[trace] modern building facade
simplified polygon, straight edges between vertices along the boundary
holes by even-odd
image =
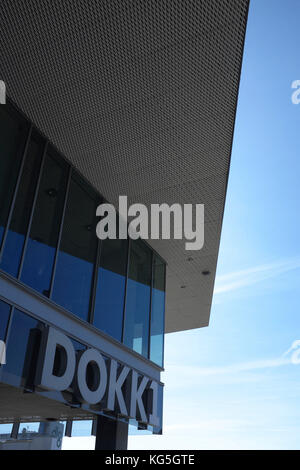
[[[0,78],[6,84],[7,100],[0,108],[0,339],[6,343],[6,363],[0,367],[0,422],[68,421],[93,419],[98,449],[126,448],[128,423],[155,433],[162,433],[163,387],[160,377],[163,367],[165,333],[208,325],[226,191],[248,6],[248,0],[209,1],[191,0],[81,1],[65,2],[4,0],[0,15],[3,59],[0,65]],[[186,252],[183,240],[99,240],[96,235],[96,208],[104,201],[115,203],[122,194],[149,207],[153,203],[203,203],[205,207],[205,246],[198,252]]]

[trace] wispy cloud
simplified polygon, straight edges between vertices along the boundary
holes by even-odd
[[[182,367],[176,364],[169,364],[168,369],[173,367],[179,372],[187,375],[200,377],[203,376],[216,376],[228,374],[228,375],[237,374],[243,372],[274,368],[286,365],[293,364],[295,365],[300,363],[298,357],[300,353],[300,340],[294,340],[289,349],[280,356],[276,358],[262,359],[240,363],[227,365],[218,367],[206,367],[190,366],[184,365]]]
[[[273,359],[266,359],[249,362],[241,363],[220,367],[211,367],[203,368],[195,366],[182,366],[182,373],[183,371],[187,374],[194,373],[197,377],[204,376],[209,376],[213,375],[217,376],[227,374],[236,374],[242,372],[252,371],[260,369],[272,368],[281,366],[291,364],[291,359],[287,357],[281,357]],[[174,365],[174,368],[180,369],[180,366]],[[169,366],[169,368],[173,366]]]
[[[217,276],[215,285],[214,294],[220,294],[246,287],[278,276],[286,272],[300,268],[300,256],[295,258],[290,258],[267,264],[251,267],[246,269],[223,275]]]

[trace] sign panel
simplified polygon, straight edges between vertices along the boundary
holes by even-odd
[[[132,368],[104,355],[98,350],[91,348],[76,353],[72,342],[69,337],[53,327],[45,327],[42,332],[42,337],[35,379],[35,385],[45,390],[52,390],[61,392],[71,390],[76,400],[89,405],[98,407],[99,410],[113,412],[123,417],[132,418],[146,425],[157,427],[161,426],[161,420],[159,406],[159,390],[160,384]]]

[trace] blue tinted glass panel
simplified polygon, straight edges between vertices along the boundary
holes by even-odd
[[[34,371],[36,367],[35,362],[37,358],[38,345],[36,332],[41,323],[24,313],[16,309],[14,311],[8,339],[6,354],[6,363],[2,368],[2,372],[1,379],[15,386],[24,386],[33,369]]]
[[[149,248],[140,240],[131,241],[130,248],[129,277],[127,283],[126,305],[125,316],[124,342],[127,346],[146,357],[148,357],[149,314],[150,304],[151,278],[151,262],[152,254]]]
[[[56,302],[72,312],[84,320],[88,320],[90,301],[90,296],[92,284],[97,245],[96,226],[96,213],[97,201],[95,195],[90,193],[87,189],[85,184],[77,176],[72,178],[68,198],[63,228],[61,243],[58,257],[52,298]]]
[[[19,170],[22,156],[28,131],[28,126],[21,120],[16,115],[10,108],[9,104],[5,105],[6,106],[0,105],[0,183],[0,246],[2,241],[4,230],[7,220]]]
[[[19,267],[28,226],[31,210],[40,168],[43,149],[43,144],[36,139],[32,138],[29,145],[28,150],[24,164],[21,178],[10,225],[7,235],[2,260],[0,266],[3,270],[16,277],[18,274]]]
[[[6,303],[2,301],[0,301],[0,340],[5,340],[6,333],[10,314],[11,306]]]
[[[153,427],[153,433],[156,434],[160,435],[162,434],[163,420],[163,393],[164,389],[163,385],[158,384],[158,399],[157,414],[159,418],[159,421],[157,425]]]
[[[151,318],[150,341],[150,359],[154,362],[161,366],[163,365],[163,356],[164,334],[164,325],[165,303],[165,265],[160,258],[154,255],[153,274],[152,303],[151,301]]]
[[[21,276],[21,280],[28,285],[48,297],[56,248],[64,203],[67,180],[68,168],[63,161],[59,162],[47,153],[42,172],[35,209],[23,267]]]
[[[123,316],[127,259],[127,252],[128,240],[115,240],[105,239],[101,245],[100,265],[98,268],[98,275],[96,293],[94,316],[94,325],[101,330],[118,340],[121,341],[122,335]]]

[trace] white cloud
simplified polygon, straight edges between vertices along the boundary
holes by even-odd
[[[193,377],[197,378],[210,376],[233,375],[244,372],[275,368],[286,365],[294,364],[295,365],[300,363],[295,360],[295,352],[299,353],[300,344],[300,340],[294,340],[291,345],[280,357],[267,359],[269,358],[239,363],[216,367],[201,367],[193,365],[181,365],[169,363],[166,374],[170,373],[173,376],[179,377],[178,375],[192,378]]]
[[[292,363],[290,358],[284,357],[281,357],[273,359],[266,359],[249,362],[233,364],[231,365],[220,367],[210,367],[204,368],[196,366],[188,366],[168,365],[168,371],[172,368],[181,374],[184,373],[189,375],[194,374],[198,377],[203,376],[216,375],[233,374],[261,369],[278,367]]]
[[[268,279],[276,277],[286,272],[300,268],[300,258],[296,257],[277,261],[272,263],[257,266],[219,276],[217,276],[214,291],[214,295],[220,294],[232,291],[267,280]]]
[[[63,439],[62,446],[62,450],[93,450],[95,447],[95,437],[93,436],[83,436],[81,437],[64,437]]]

